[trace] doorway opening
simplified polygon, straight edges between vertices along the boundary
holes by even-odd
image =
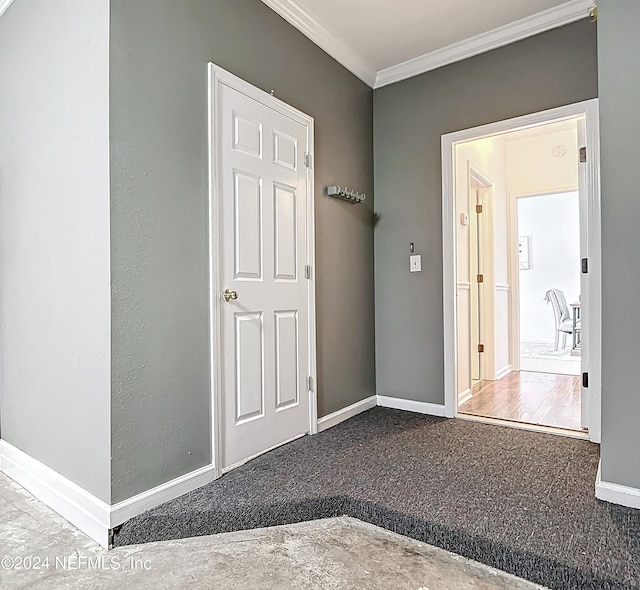
[[[597,153],[597,102],[589,102],[443,136],[443,164],[445,295],[445,375],[447,415],[547,431],[599,440],[599,292],[596,282],[599,275],[599,188],[597,182],[597,160],[588,165],[588,152]]]
[[[567,193],[539,195],[514,199],[517,209],[518,251],[519,305],[520,371],[575,376],[581,376],[581,338],[580,213],[579,192],[573,191]]]

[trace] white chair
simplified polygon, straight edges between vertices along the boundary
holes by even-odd
[[[563,351],[566,347],[567,336],[573,334],[573,323],[567,302],[563,291],[556,289],[552,289],[547,291],[544,298],[547,303],[551,303],[554,312],[555,328],[555,338],[554,351],[558,351],[560,334],[563,336],[562,345]]]

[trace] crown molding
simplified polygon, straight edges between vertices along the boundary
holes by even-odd
[[[13,0],[0,0],[0,18],[9,7],[12,4]]]
[[[265,4],[296,28],[332,57],[371,87],[376,83],[376,70],[371,66],[343,40],[330,32],[294,0],[261,0]]]
[[[558,6],[470,38],[412,59],[397,65],[389,67],[378,72],[374,88],[379,88],[438,68],[515,42],[532,36],[576,21],[587,17],[594,4],[594,0],[571,0]]]

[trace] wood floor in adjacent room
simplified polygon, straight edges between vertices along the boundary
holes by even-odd
[[[576,376],[528,372],[512,372],[499,381],[482,381],[473,388],[473,397],[458,407],[461,413],[574,430],[580,430],[581,392],[580,378]]]

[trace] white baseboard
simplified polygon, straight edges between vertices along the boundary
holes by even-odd
[[[51,468],[1,439],[0,441],[0,470],[91,538],[104,547],[108,546],[108,538],[110,529],[149,509],[187,493],[208,483],[214,479],[215,470],[212,464],[179,477],[114,505],[110,506]]]
[[[637,509],[640,509],[640,489],[630,487],[623,485],[606,482],[601,480],[601,464],[599,464],[596,479],[595,492],[596,498],[607,502]]]
[[[374,395],[328,415],[323,417],[318,420],[318,432],[326,430],[342,422],[378,405],[377,400],[377,396]]]
[[[141,493],[126,500],[117,503],[111,506],[109,523],[111,528],[119,525],[139,514],[163,503],[178,497],[205,485],[213,480],[215,476],[215,470],[213,465],[208,465]]]
[[[424,414],[445,417],[445,406],[443,405],[423,402],[378,395],[377,398],[377,405],[384,407],[409,411]]]
[[[3,440],[0,440],[0,470],[74,525],[98,543],[104,547],[108,547],[109,519],[109,505],[102,501],[59,473]]]
[[[466,390],[458,394],[458,403],[459,407],[461,405],[472,398],[472,390],[470,389],[466,389]]]
[[[513,368],[512,365],[508,365],[496,372],[496,380],[498,381],[505,377],[507,375],[512,372]]]

